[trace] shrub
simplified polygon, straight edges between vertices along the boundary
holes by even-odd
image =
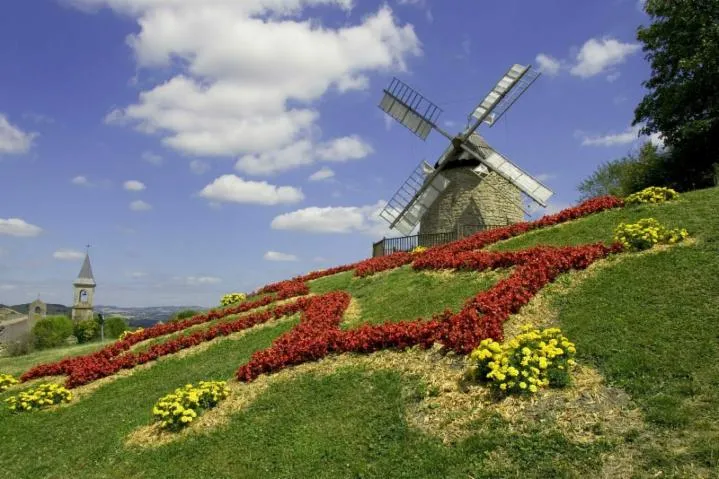
[[[12,357],[25,355],[30,353],[35,350],[36,339],[32,332],[23,335],[5,344],[7,355]]]
[[[19,383],[19,381],[11,375],[5,374],[0,374],[0,392],[4,391],[10,387]]]
[[[652,186],[654,187],[649,187],[625,197],[625,201],[626,205],[648,203],[662,203],[668,201],[677,199],[679,195],[676,191],[670,188]]]
[[[674,229],[670,230],[653,218],[644,218],[635,223],[629,224],[621,223],[614,229],[614,240],[622,244],[625,249],[632,251],[636,251],[648,249],[657,244],[673,244],[681,241],[689,236],[686,229]]]
[[[35,344],[39,349],[55,347],[62,345],[67,337],[73,334],[73,323],[71,319],[65,316],[48,316],[37,321],[33,328],[32,332],[35,338]]]
[[[68,402],[72,399],[72,393],[64,387],[53,383],[46,383],[40,385],[34,389],[22,392],[15,396],[10,397],[5,400],[11,411],[22,412],[37,410],[56,404]]]
[[[164,396],[157,402],[152,411],[154,421],[159,423],[161,428],[176,431],[188,425],[205,410],[215,407],[218,403],[230,394],[225,381],[201,381],[197,387],[189,383],[182,388],[176,389],[174,393]]]
[[[534,394],[542,387],[564,387],[570,383],[569,369],[574,365],[575,346],[564,336],[559,328],[551,328],[540,330],[525,327],[524,332],[513,339],[502,344],[490,339],[483,340],[477,348],[471,352],[469,359],[470,365],[468,376],[479,381],[486,382],[493,389],[501,394]]]
[[[220,303],[222,307],[242,302],[246,299],[246,294],[242,293],[230,293],[224,295],[221,299]]]
[[[123,318],[118,316],[114,316],[105,320],[104,328],[105,334],[109,337],[113,338],[117,338],[121,336],[129,327],[127,321]]]
[[[98,336],[100,327],[98,323],[93,319],[84,319],[76,322],[74,326],[74,334],[78,339],[79,343],[84,343],[88,342],[92,340]]]

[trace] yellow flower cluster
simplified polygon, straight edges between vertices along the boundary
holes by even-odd
[[[0,392],[2,392],[14,385],[19,383],[19,381],[11,375],[5,374],[0,374]]]
[[[629,205],[631,204],[654,203],[661,203],[679,198],[679,195],[676,191],[670,188],[662,187],[649,187],[625,197],[625,203]]]
[[[470,366],[468,374],[471,378],[488,383],[490,387],[502,394],[533,394],[543,387],[563,387],[570,383],[569,370],[575,365],[574,356],[576,352],[575,345],[564,336],[559,328],[533,329],[529,326],[525,326],[522,333],[512,339],[501,344],[491,339],[485,339],[469,356]]]
[[[626,250],[643,250],[648,249],[657,244],[674,244],[687,238],[689,235],[686,229],[668,229],[654,218],[645,218],[631,224],[621,223],[614,229],[614,241],[621,243]]]
[[[144,328],[140,327],[132,331],[123,331],[118,339],[123,340],[132,335],[140,332],[144,330]]]
[[[422,246],[418,246],[411,250],[412,255],[413,254],[416,254],[421,253],[427,250],[429,248]]]
[[[11,411],[20,412],[38,410],[52,405],[70,401],[72,398],[72,393],[64,387],[54,383],[46,383],[38,386],[37,388],[22,392],[5,400]]]
[[[222,307],[242,302],[246,299],[246,294],[242,293],[231,293],[223,295],[221,299],[220,303]]]
[[[176,389],[174,393],[162,397],[155,405],[152,411],[154,421],[159,422],[162,429],[178,430],[188,425],[204,411],[215,406],[230,394],[225,381],[201,381],[197,387],[188,384],[181,388]]]

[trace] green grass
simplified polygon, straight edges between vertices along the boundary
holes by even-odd
[[[265,393],[220,428],[188,437],[155,449],[126,448],[122,443],[130,432],[149,423],[152,405],[159,397],[190,381],[230,378],[237,367],[297,322],[257,330],[236,341],[219,341],[201,353],[183,358],[168,358],[129,377],[110,382],[76,403],[50,412],[14,415],[0,408],[0,476],[17,478],[174,477],[325,478],[416,477],[429,478],[561,477],[598,477],[606,453],[617,453],[620,446],[633,449],[628,460],[635,477],[709,477],[719,471],[719,218],[719,188],[688,193],[677,203],[610,211],[503,242],[496,249],[519,249],[538,244],[565,245],[610,240],[616,223],[652,216],[672,227],[686,227],[698,243],[679,246],[661,252],[616,258],[565,293],[550,297],[550,304],[558,311],[560,325],[577,345],[579,361],[594,365],[611,384],[627,391],[646,419],[646,429],[626,436],[625,442],[601,439],[589,444],[572,442],[550,420],[521,422],[521,427],[511,426],[497,416],[487,415],[472,423],[472,435],[449,446],[408,424],[404,412],[422,397],[423,382],[394,372],[345,367],[328,375],[302,374],[288,381],[272,383]],[[404,267],[372,277],[355,279],[351,271],[310,282],[312,293],[346,289],[358,302],[362,322],[400,321],[430,316],[447,308],[457,310],[467,298],[492,286],[498,276],[477,274],[427,275]],[[21,371],[38,362],[81,352],[75,349],[52,350],[25,357],[0,359],[0,371]]]
[[[127,433],[150,422],[150,410],[156,399],[184,383],[211,378],[226,378],[255,351],[268,346],[271,340],[292,326],[288,324],[256,331],[237,341],[223,341],[196,356],[160,361],[151,368],[107,384],[79,402],[51,412],[12,415],[4,409],[0,414],[0,434],[3,439],[0,457],[4,477],[141,478],[250,477],[255,478],[420,477],[494,477],[486,455],[497,450],[512,458],[506,469],[526,477],[545,477],[549,471],[560,471],[560,476],[573,476],[598,466],[597,453],[606,449],[604,444],[589,446],[571,443],[562,436],[536,429],[528,436],[509,432],[509,428],[498,418],[488,418],[474,425],[482,433],[451,448],[408,426],[402,414],[409,398],[404,389],[420,385],[391,371],[373,372],[358,368],[345,368],[327,376],[307,374],[290,381],[274,383],[268,391],[246,409],[236,414],[229,425],[155,449],[126,448],[122,445]],[[557,465],[556,454],[561,451],[564,459]],[[537,446],[550,444],[545,450]]]
[[[13,357],[0,357],[0,373],[16,375],[20,375],[35,365],[49,362],[53,362],[66,357],[76,356],[90,353],[99,349],[115,340],[107,340],[104,342],[96,341],[89,343],[49,349],[38,351],[25,355]]]
[[[685,227],[693,237],[699,239],[702,247],[716,250],[719,246],[719,221],[715,220],[719,206],[719,189],[712,188],[683,194],[680,200],[658,205],[641,205],[606,211],[575,221],[549,228],[534,231],[518,237],[498,243],[487,249],[500,251],[517,250],[539,245],[550,245],[557,246],[585,244],[592,242],[611,242],[614,228],[621,222],[634,222],[642,218],[653,217],[670,228]]]
[[[646,467],[683,475],[689,470],[719,470],[719,319],[719,207],[719,189],[714,188],[685,194],[681,201],[606,212],[557,227],[535,232],[498,244],[496,250],[515,250],[539,244],[566,245],[611,240],[612,230],[620,221],[629,222],[645,217],[653,217],[672,227],[685,227],[697,241],[696,245],[676,247],[660,253],[629,257],[598,273],[572,291],[555,299],[561,325],[577,344],[579,358],[596,364],[610,382],[625,389],[640,406],[651,426],[650,436],[644,439],[643,460]]]
[[[501,275],[496,272],[483,273],[463,272],[450,275],[434,275],[412,270],[410,264],[382,274],[361,278],[353,277],[354,272],[346,272],[312,281],[310,285],[311,292],[319,294],[337,290],[344,290],[350,293],[358,303],[360,311],[360,318],[352,324],[362,323],[377,324],[388,321],[396,322],[421,318],[428,318],[447,309],[458,311],[465,301],[479,292],[490,288]]]

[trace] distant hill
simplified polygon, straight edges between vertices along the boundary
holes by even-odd
[[[101,313],[107,318],[113,316],[120,316],[127,319],[130,326],[140,326],[145,327],[150,326],[159,321],[165,321],[176,312],[189,309],[199,311],[204,311],[208,309],[200,306],[169,306],[147,307],[127,307],[98,305],[93,308],[96,313]],[[71,308],[67,306],[59,304],[47,304],[47,315],[71,315]],[[0,308],[8,308],[24,315],[28,313],[29,307],[29,303],[24,304],[8,306],[0,304]]]
[[[119,316],[126,318],[131,326],[138,326],[145,327],[150,326],[159,321],[167,321],[168,318],[178,311],[190,309],[198,311],[204,311],[208,308],[197,306],[168,306],[146,307],[128,307],[97,305],[94,310],[101,313],[106,317]]]
[[[71,308],[67,306],[60,304],[55,304],[47,303],[47,315],[65,315],[69,316],[71,313]],[[9,306],[0,304],[0,308],[8,308],[18,312],[22,314],[28,314],[29,308],[29,303],[22,304]]]

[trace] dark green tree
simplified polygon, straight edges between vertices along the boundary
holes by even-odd
[[[709,186],[714,182],[714,165],[719,162],[719,66],[719,0],[647,0],[645,8],[652,21],[649,26],[643,26],[638,29],[638,38],[643,44],[646,59],[650,62],[652,71],[650,79],[642,83],[649,91],[635,110],[634,125],[643,124],[642,134],[660,133],[672,150],[672,155],[667,160],[667,172],[677,189],[688,189]]]
[[[662,151],[654,144],[647,142],[635,153],[630,153],[625,157],[607,162],[601,165],[587,178],[580,183],[578,187],[582,200],[598,196],[609,195],[609,194],[622,197],[651,186],[675,186],[667,172],[667,164],[672,154],[668,151]]]
[[[118,316],[114,316],[105,320],[105,331],[106,337],[114,338],[118,338],[123,332],[129,329],[128,322],[123,318]]]
[[[622,188],[622,179],[625,175],[625,171],[628,169],[631,158],[625,157],[620,159],[609,161],[602,164],[587,178],[579,184],[578,189],[581,194],[581,201],[594,197],[607,195],[624,196],[624,192]]]
[[[66,316],[57,315],[59,316],[48,316],[37,321],[33,328],[32,333],[35,339],[36,346],[40,349],[54,347],[62,345],[69,336],[73,335],[73,323],[71,319]]]

